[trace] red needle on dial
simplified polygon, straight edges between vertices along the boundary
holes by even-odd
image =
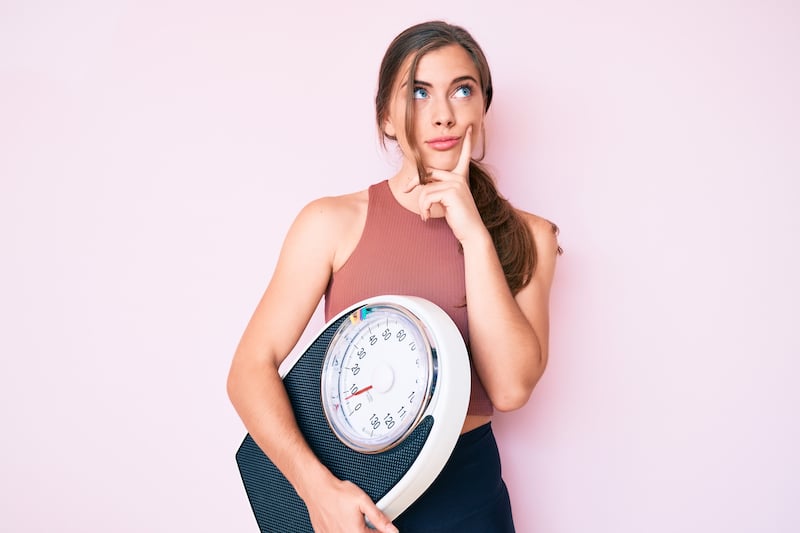
[[[373,388],[373,387],[374,386],[370,385],[368,386],[363,388],[357,391],[346,397],[345,396],[345,400],[349,400],[351,398],[355,396],[363,393]]]

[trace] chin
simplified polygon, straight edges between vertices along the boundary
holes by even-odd
[[[424,163],[426,167],[449,171],[455,168],[458,162],[458,154],[442,153],[436,153],[438,154],[433,154],[424,160]]]

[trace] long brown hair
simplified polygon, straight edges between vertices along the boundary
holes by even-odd
[[[480,46],[464,28],[441,21],[431,21],[412,26],[398,35],[389,46],[381,63],[376,98],[376,117],[382,144],[388,139],[396,141],[396,137],[387,134],[384,127],[396,79],[405,60],[413,55],[408,76],[409,80],[414,80],[418,62],[426,53],[453,44],[461,46],[471,57],[478,71],[485,104],[484,112],[488,111],[493,95],[491,75],[487,60]],[[537,260],[536,249],[529,226],[522,217],[504,197],[499,194],[492,177],[485,167],[473,158],[469,166],[469,186],[480,215],[492,238],[508,284],[514,295],[529,283],[533,276]],[[405,121],[405,132],[415,160],[421,183],[425,183],[427,173],[414,140],[414,107],[412,103],[414,85],[410,81],[407,85],[407,101]]]

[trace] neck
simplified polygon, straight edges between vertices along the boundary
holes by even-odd
[[[422,186],[418,185],[414,186],[418,182],[416,169],[411,172],[404,168],[388,180],[390,189],[398,203],[406,209],[416,214],[420,214],[419,200]],[[431,206],[431,218],[442,218],[445,214],[442,205],[437,203]]]

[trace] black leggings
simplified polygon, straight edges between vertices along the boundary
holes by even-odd
[[[427,491],[403,513],[393,521],[401,533],[457,533],[469,532],[492,533],[515,533],[508,493],[501,476],[500,458],[490,422],[460,436],[453,453],[441,473]]]

